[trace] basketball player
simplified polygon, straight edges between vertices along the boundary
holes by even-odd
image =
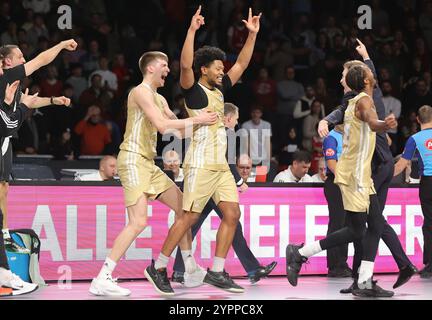
[[[12,45],[7,45],[0,47],[0,59],[2,59],[2,66],[4,73],[0,80],[0,101],[3,100],[3,94],[7,85],[17,81],[21,81],[40,68],[52,62],[63,49],[70,51],[74,51],[78,44],[72,39],[61,42],[52,48],[41,53],[29,62],[27,62],[18,46]],[[9,184],[8,183],[12,166],[12,145],[10,142],[10,136],[6,136],[1,138],[1,160],[3,164],[0,169],[0,208],[4,214],[3,223],[4,226],[2,230],[5,241],[5,245],[8,251],[23,253],[29,253],[29,250],[21,247],[14,242],[10,236],[7,221],[7,197]],[[68,106],[70,103],[70,99],[65,97],[51,97],[47,98],[35,97],[35,103],[33,108],[37,108],[50,105],[63,105]],[[2,109],[6,114],[15,111],[21,95],[21,85],[19,84],[16,94],[10,108]]]
[[[372,176],[382,212],[384,209],[390,183],[393,177],[394,166],[392,153],[387,142],[387,137],[385,133],[378,132],[376,136],[376,142],[372,164]],[[393,228],[385,220],[384,229],[382,235],[383,240],[390,250],[394,259],[397,264],[400,271],[393,288],[397,288],[407,282],[417,271],[416,267],[412,264],[404,251],[399,239]],[[348,104],[348,100],[352,98],[357,94],[346,83],[345,76],[349,68],[354,65],[364,65],[361,61],[354,60],[346,63],[342,74],[341,83],[344,89],[344,95],[342,105],[321,121],[320,120],[318,131],[321,137],[328,135],[328,124],[336,125],[343,122],[343,118],[344,112]],[[355,252],[353,262],[353,274],[354,282],[350,287],[339,291],[342,293],[351,293],[355,280],[358,276],[358,269],[360,264],[362,252],[361,251],[362,246],[358,243],[354,243]],[[377,83],[373,91],[373,100],[379,119],[384,121],[385,113],[385,108],[382,99],[382,92]],[[357,39],[358,45],[356,49],[358,53],[363,59],[364,63],[370,68],[376,78],[377,78],[374,65],[370,58],[367,50],[363,43]]]
[[[242,231],[242,225],[238,222],[232,244],[234,250],[247,274],[250,281],[253,284],[268,276],[278,264],[274,261],[265,266],[261,266],[249,247]],[[239,115],[239,111],[238,107],[231,103],[225,103],[224,108],[224,124],[226,129],[228,140],[228,146],[235,146],[226,153],[231,173],[235,179],[236,185],[241,193],[245,192],[248,188],[246,183],[239,174],[236,167],[235,150],[236,134],[234,130],[238,122]],[[213,209],[222,220],[224,216],[211,198],[200,215],[198,222],[193,225],[191,229],[192,233],[192,238],[194,238],[201,227],[203,223]],[[174,267],[174,271],[172,281],[183,283],[185,282],[184,273],[185,268],[179,252],[177,252]],[[185,285],[188,286],[187,282]]]
[[[169,257],[181,237],[198,219],[200,214],[211,197],[224,215],[216,237],[216,252],[212,268],[207,271],[203,282],[231,292],[239,293],[244,291],[243,287],[238,286],[224,270],[225,259],[232,242],[240,216],[236,184],[225,157],[227,138],[223,122],[224,108],[223,93],[238,81],[250,62],[259,28],[260,16],[253,16],[250,8],[248,19],[243,21],[250,32],[235,64],[225,75],[224,68],[225,53],[218,48],[212,47],[203,47],[194,54],[194,40],[196,32],[204,23],[204,18],[201,14],[201,5],[193,17],[182,49],[180,65],[181,67],[180,82],[186,101],[186,106],[189,116],[197,116],[210,111],[218,113],[218,121],[212,126],[195,126],[190,145],[185,157],[184,166],[185,177],[184,186],[183,208],[185,215],[174,223],[167,238],[160,256],[155,266],[151,265],[146,270],[149,280],[155,283],[158,279],[157,267],[166,267]],[[195,80],[193,64],[199,75],[199,81]]]
[[[211,125],[215,123],[217,116],[214,112],[201,114],[185,120],[178,120],[169,108],[166,101],[156,90],[165,85],[165,79],[169,73],[168,62],[168,57],[162,52],[153,51],[144,53],[139,61],[139,66],[143,76],[143,80],[141,84],[131,90],[128,97],[128,111],[126,129],[117,160],[118,174],[122,183],[129,220],[127,225],[116,238],[112,249],[97,277],[91,282],[90,293],[97,295],[128,296],[131,292],[127,289],[119,287],[112,277],[112,273],[120,259],[125,253],[131,244],[144,229],[147,225],[147,208],[149,201],[156,199],[175,211],[177,217],[183,214],[181,206],[182,202],[182,194],[178,188],[154,162],[156,154],[157,132],[164,134],[176,129],[181,134],[190,127],[194,125]],[[176,245],[183,238],[180,244],[182,250],[187,251],[184,255],[186,265],[190,264],[196,268],[195,262],[190,254],[191,248],[191,238],[190,231],[186,230],[174,245]],[[174,293],[166,276],[166,268],[157,267],[158,292],[169,295]]]
[[[363,253],[357,285],[353,288],[352,293],[357,296],[380,297],[392,297],[394,292],[383,290],[372,279],[374,262],[385,220],[382,215],[379,202],[375,191],[371,174],[371,164],[377,131],[382,132],[396,127],[397,123],[393,115],[386,117],[384,122],[378,119],[373,102],[372,97],[375,80],[372,72],[367,66],[357,65],[351,67],[346,74],[347,86],[360,93],[349,101],[344,117],[344,128],[343,151],[336,167],[335,180],[341,191],[344,208],[346,212],[347,226],[329,235],[323,239],[304,246],[288,245],[286,249],[287,269],[287,278],[291,285],[296,286],[299,273],[302,265],[310,257],[324,250],[363,238]]]
[[[425,266],[420,272],[420,277],[425,278],[432,278],[432,107],[424,104],[418,111],[417,120],[421,127],[421,131],[413,135],[407,140],[404,152],[395,166],[394,175],[398,175],[406,168],[416,152],[419,154],[420,180],[419,195],[424,219],[422,228],[424,243],[423,258],[423,262]]]

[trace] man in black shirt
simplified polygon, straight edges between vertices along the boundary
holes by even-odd
[[[7,115],[3,110],[10,110],[16,92],[19,85],[19,81],[16,81],[12,84],[6,86],[4,97],[4,102],[1,103],[0,112],[0,138],[2,139],[15,133],[16,133],[24,119],[27,111],[29,107],[33,107],[36,99],[36,95],[31,96],[27,95],[27,92],[21,96],[21,101],[16,108],[16,110],[8,113]],[[0,296],[11,295],[19,295],[32,292],[38,288],[38,285],[25,282],[18,276],[14,274],[10,271],[4,244],[3,233],[0,233]],[[0,228],[3,228],[3,214],[0,208]],[[2,75],[2,70],[0,67],[0,78]]]
[[[393,158],[387,140],[386,133],[377,133],[375,150],[372,162],[372,176],[377,194],[380,203],[381,211],[383,211],[385,206],[389,186],[393,176],[394,169]],[[390,250],[399,268],[399,275],[397,280],[393,287],[396,288],[406,283],[417,270],[406,255],[396,233],[386,220],[381,237]],[[328,124],[335,125],[343,122],[344,113],[348,104],[348,100],[352,98],[357,94],[347,87],[343,76],[341,82],[345,90],[342,105],[322,120],[319,123],[318,131],[321,137],[328,136]],[[373,92],[373,99],[377,114],[380,120],[385,119],[385,109],[382,100],[382,92],[378,85],[376,85]],[[362,57],[365,63],[372,71],[376,79],[377,78],[375,68],[373,63],[370,59],[364,44],[357,40],[359,44],[356,48],[358,52]],[[362,248],[361,244],[354,242],[355,252],[353,263],[353,279],[357,278],[357,272],[360,264],[362,253]],[[341,293],[350,293],[354,284],[350,288],[341,290]]]
[[[29,62],[27,62],[18,46],[12,45],[7,45],[0,47],[0,57],[4,74],[0,78],[0,101],[3,101],[5,91],[7,84],[11,84],[16,81],[21,81],[40,68],[52,62],[63,49],[71,51],[76,49],[77,43],[72,39],[61,42],[55,46],[41,53]],[[2,231],[7,249],[10,251],[22,253],[28,253],[28,250],[17,245],[10,236],[7,221],[7,197],[9,184],[8,183],[12,166],[12,147],[10,141],[11,135],[1,137],[0,176],[0,208],[3,213],[3,227]],[[47,98],[35,97],[34,108],[37,108],[50,105],[64,105],[68,106],[70,103],[70,99],[63,97],[53,97]],[[10,108],[1,107],[2,111],[6,114],[16,111],[21,95],[21,85],[19,83]]]

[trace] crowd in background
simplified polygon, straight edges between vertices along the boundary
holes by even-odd
[[[375,64],[387,114],[394,113],[400,123],[397,129],[390,132],[392,154],[400,154],[408,137],[420,130],[416,120],[416,111],[424,104],[432,105],[431,78],[432,20],[432,0],[363,1],[323,0],[220,0],[195,1],[177,0],[125,1],[81,0],[2,0],[0,4],[0,44],[17,44],[22,51],[27,61],[65,38],[74,38],[78,43],[78,50],[71,52],[62,52],[54,62],[28,78],[23,87],[47,97],[63,95],[72,98],[72,106],[68,108],[54,106],[31,111],[19,132],[19,138],[14,140],[15,153],[34,154],[52,154],[57,159],[76,159],[81,155],[116,154],[122,139],[126,120],[126,103],[129,89],[139,83],[142,77],[138,67],[138,58],[147,50],[159,50],[168,54],[171,71],[164,87],[159,92],[165,96],[175,114],[180,118],[185,116],[184,101],[179,84],[179,55],[190,19],[199,4],[203,5],[205,25],[198,33],[195,48],[205,45],[218,46],[227,52],[226,70],[234,63],[248,33],[242,22],[250,5],[255,13],[262,12],[261,26],[252,60],[242,80],[226,94],[225,100],[238,106],[240,110],[239,126],[249,132],[253,129],[263,132],[256,143],[267,137],[271,143],[264,151],[251,157],[255,164],[261,164],[265,158],[273,159],[280,171],[290,165],[295,150],[306,150],[312,157],[311,174],[318,172],[318,163],[322,153],[322,142],[316,131],[318,122],[338,106],[343,94],[340,82],[343,62],[360,58],[355,51],[356,37],[362,40]],[[366,3],[372,8],[372,30],[359,30],[357,7]],[[57,25],[59,15],[56,10],[62,3],[72,7],[72,29],[60,30]]]

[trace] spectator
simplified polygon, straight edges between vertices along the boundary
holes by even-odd
[[[401,114],[401,101],[392,95],[392,86],[389,81],[381,82],[381,87],[383,94],[382,100],[385,107],[385,117],[393,113],[396,119],[398,120]],[[391,149],[394,156],[398,153],[397,128],[386,131],[392,140]]]
[[[109,92],[116,93],[118,86],[117,76],[111,71],[108,69],[109,63],[108,57],[102,56],[99,59],[99,69],[96,70],[92,72],[89,78],[91,79],[93,75],[98,74],[101,76],[102,80],[102,86],[106,88]],[[89,81],[89,85],[91,85],[91,81]]]
[[[100,107],[93,105],[88,108],[87,114],[75,127],[75,133],[81,137],[81,146],[80,150],[82,155],[100,155],[103,153],[105,146],[111,142],[110,134],[108,129],[104,123],[102,122],[101,111]]]
[[[102,157],[99,163],[99,169],[97,172],[83,175],[75,177],[75,180],[80,181],[102,181],[113,180],[117,173],[117,161],[116,157],[109,155]]]
[[[40,95],[43,96],[47,97],[60,96],[62,95],[63,86],[63,82],[62,81],[58,79],[58,75],[57,68],[53,65],[49,65],[47,68],[47,76],[40,82],[40,86],[41,90]]]
[[[277,174],[275,178],[274,177],[274,182],[279,183],[296,182],[294,183],[313,182],[311,177],[307,174],[309,169],[311,165],[311,155],[306,151],[298,151],[294,153],[292,165],[291,165],[285,170]]]
[[[22,4],[25,9],[30,9],[34,12],[38,14],[46,14],[51,11],[50,0],[22,0]]]
[[[99,74],[95,74],[90,78],[91,82],[91,87],[83,91],[79,99],[79,103],[81,108],[86,109],[91,105],[100,105],[105,111],[111,103],[111,97],[107,91],[102,85],[102,78]]]
[[[82,66],[79,64],[73,64],[71,67],[71,75],[66,81],[66,83],[72,86],[74,90],[74,93],[72,99],[75,104],[78,102],[81,95],[88,87],[87,84],[88,83],[86,79],[82,76]]]
[[[256,106],[251,109],[251,120],[247,121],[242,125],[242,129],[245,129],[248,135],[248,139],[249,153],[252,159],[254,165],[269,165],[271,157],[271,144],[272,128],[270,123],[266,121],[261,119],[263,114],[262,107]]]
[[[255,178],[252,174],[252,161],[250,157],[246,154],[241,154],[237,159],[237,170],[242,179],[248,183],[251,182],[255,182]]]
[[[168,170],[173,172],[175,182],[182,182],[184,179],[184,175],[183,170],[180,166],[180,160],[179,156],[177,152],[173,150],[168,150],[170,151],[165,152],[163,156],[163,162],[164,170]]]
[[[406,95],[406,99],[403,103],[403,104],[416,111],[422,106],[425,105],[431,105],[432,103],[432,96],[430,92],[431,91],[428,91],[426,83],[423,79],[419,79],[416,83],[415,88],[415,92],[413,93],[409,93]]]
[[[257,104],[263,107],[265,116],[270,114],[274,116],[276,109],[276,83],[273,79],[269,77],[268,71],[266,67],[261,67],[259,70],[258,79],[253,82],[252,86],[253,90],[256,100]],[[269,119],[268,116],[265,118]]]
[[[119,53],[115,55],[115,56],[112,68],[112,72],[116,75],[118,83],[118,89],[117,93],[120,98],[126,90],[128,82],[131,80],[131,71],[126,64],[125,58],[124,54],[120,53]],[[172,74],[172,69],[171,72]]]
[[[312,178],[312,182],[319,183],[325,183],[323,182],[327,179],[326,172],[326,166],[324,157],[321,157],[319,161],[318,169],[318,173],[317,173],[310,178]]]
[[[86,74],[89,74],[95,70],[99,68],[98,62],[101,55],[101,54],[99,50],[99,43],[95,40],[91,40],[89,46],[89,50],[86,55],[82,57],[80,62],[83,66],[83,69]]]
[[[293,157],[293,155],[296,151],[301,149],[300,139],[298,137],[297,132],[295,127],[291,127],[289,130],[288,134],[288,138],[283,140],[282,146],[279,157],[279,171],[284,170],[288,167],[288,165],[292,163]]]
[[[249,32],[242,20],[243,18],[243,13],[238,11],[235,15],[235,18],[232,24],[228,29],[227,35],[228,37],[228,47],[230,52],[236,55],[240,52],[243,47],[248,36]]]
[[[40,38],[43,37],[41,38],[49,39],[49,32],[45,24],[45,22],[42,16],[38,14],[36,14],[34,19],[34,23],[31,29],[28,30],[27,35],[28,40],[29,44],[33,47],[36,47]]]
[[[308,152],[313,152],[312,143],[312,138],[316,135],[317,131],[316,129],[319,122],[322,118],[322,103],[318,100],[313,100],[311,107],[311,111],[309,115],[304,118],[303,125],[303,134],[302,145],[304,149],[310,151]]]
[[[293,118],[293,114],[295,106],[300,98],[304,95],[304,88],[302,84],[294,80],[295,78],[295,72],[294,67],[290,66],[285,69],[285,80],[278,82],[277,85],[278,100],[277,107],[277,116],[279,120],[278,129],[278,135],[282,137],[287,136],[287,128],[292,124]]]
[[[74,154],[71,139],[71,133],[69,128],[67,128],[61,135],[53,137],[52,149],[51,153],[53,154],[54,158],[54,160],[74,160]]]
[[[275,38],[270,40],[270,41],[265,52],[264,61],[264,65],[270,69],[270,73],[275,81],[280,81],[284,80],[285,76],[285,69],[293,64],[293,57],[290,43],[278,38]]]
[[[18,45],[17,26],[15,22],[11,21],[10,21],[8,25],[8,28],[1,34],[0,39],[2,45],[6,45],[13,44]]]

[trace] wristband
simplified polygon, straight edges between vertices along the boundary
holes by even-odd
[[[52,96],[51,96],[50,100],[50,104],[53,105],[54,103],[53,99],[55,98]]]

